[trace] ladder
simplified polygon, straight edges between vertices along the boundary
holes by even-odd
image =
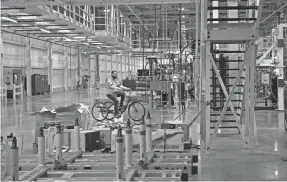
[[[256,128],[254,110],[254,74],[257,48],[256,44],[256,40],[258,36],[258,29],[262,6],[262,0],[258,0],[256,5],[249,5],[247,1],[232,1],[222,0],[214,2],[213,0],[201,1],[201,22],[207,22],[200,26],[203,32],[201,36],[201,76],[202,82],[201,87],[202,93],[202,97],[211,103],[205,111],[205,115],[201,122],[201,135],[205,145],[205,149],[210,149],[216,137],[220,134],[232,134],[232,136],[239,134],[239,138],[245,146],[251,149],[255,143],[256,137]],[[233,137],[228,137],[232,144]]]

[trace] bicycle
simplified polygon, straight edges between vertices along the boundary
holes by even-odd
[[[109,99],[105,99],[103,100],[95,100],[95,103],[92,108],[92,115],[94,119],[98,121],[102,121],[106,119],[108,120],[112,120],[115,118],[114,111],[114,103]],[[130,118],[134,121],[141,121],[143,116],[145,116],[146,112],[144,105],[139,101],[138,100],[131,97],[131,95],[132,91],[130,91],[128,95],[129,96],[126,96],[127,99],[126,104],[123,106],[124,107],[118,110],[122,113],[124,113],[128,108],[128,114]],[[99,109],[99,111],[96,111],[96,109]],[[95,117],[97,116],[101,117],[99,118]]]

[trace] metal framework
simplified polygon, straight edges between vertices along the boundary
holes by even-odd
[[[247,4],[243,5],[236,2],[230,2],[218,4],[205,1],[201,1],[201,22],[205,22],[201,24],[201,45],[200,50],[201,68],[200,72],[201,82],[201,95],[202,99],[206,99],[212,103],[205,111],[205,115],[201,117],[201,135],[202,145],[209,150],[216,137],[219,133],[223,133],[225,129],[237,128],[244,142],[248,144],[248,148],[252,150],[257,139],[256,128],[256,123],[254,113],[254,74],[257,47],[256,40],[258,37],[258,29],[262,7],[262,1],[257,1],[255,6]],[[238,11],[243,9],[250,13],[244,19],[244,23],[240,22],[243,18],[238,18]],[[217,80],[211,82],[211,70]],[[227,17],[219,13],[227,10]],[[226,62],[225,67],[220,66],[222,60]],[[223,70],[229,74],[223,74]],[[208,15],[208,11],[211,11],[210,16]],[[223,105],[218,103],[224,101]],[[230,83],[228,80],[232,80]],[[201,108],[205,106],[201,105]]]

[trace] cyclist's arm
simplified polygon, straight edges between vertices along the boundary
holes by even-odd
[[[130,90],[131,89],[120,84],[119,87],[122,89],[126,90]]]

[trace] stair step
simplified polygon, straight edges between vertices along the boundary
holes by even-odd
[[[236,79],[238,77],[223,77],[225,78],[221,78],[224,79]],[[213,79],[211,78],[216,78],[217,80],[217,76],[213,76],[209,78]],[[245,79],[245,77],[240,77],[240,79]]]
[[[224,120],[230,121],[235,119],[233,115],[231,114],[230,115],[226,115],[223,117],[223,121]],[[213,121],[217,121],[219,117],[219,115],[216,116],[210,115],[210,120]],[[239,116],[237,115],[237,117],[241,117]]]
[[[215,54],[228,53],[245,53],[246,51],[230,50],[212,50],[211,53]]]
[[[259,6],[244,6],[240,5],[242,6],[212,6],[208,7],[208,10],[241,10],[256,9],[257,11],[258,7]]]
[[[255,21],[258,19],[256,18],[208,18],[207,21]]]
[[[220,95],[220,94],[224,95],[224,93],[220,92],[210,92],[210,94],[215,95]],[[231,93],[234,94],[243,95],[243,92],[235,92]]]
[[[210,116],[220,116],[222,114],[220,113],[211,113]],[[231,113],[226,113],[225,116],[233,116],[233,114]],[[239,116],[241,115],[237,113],[236,115]]]
[[[222,120],[223,123],[235,123],[237,121],[233,120]],[[217,120],[210,120],[211,123],[217,123],[219,121]]]
[[[221,85],[210,85],[210,87],[221,87]],[[225,85],[225,87],[232,87],[234,85]],[[244,87],[244,85],[235,85],[238,87]]]
[[[209,101],[213,103],[216,102],[226,102],[226,100],[223,100],[218,99],[214,100]],[[231,100],[231,102],[243,102],[243,100]]]
[[[209,108],[215,111],[222,111],[223,109],[223,107],[211,107],[213,108]],[[241,107],[237,106],[234,106],[234,109],[237,110],[241,110]],[[228,106],[227,111],[231,111],[231,108],[229,107]]]
[[[243,62],[243,60],[223,60],[222,62],[237,62],[235,63],[239,62]],[[214,61],[216,62],[220,62],[218,59],[216,60]]]

